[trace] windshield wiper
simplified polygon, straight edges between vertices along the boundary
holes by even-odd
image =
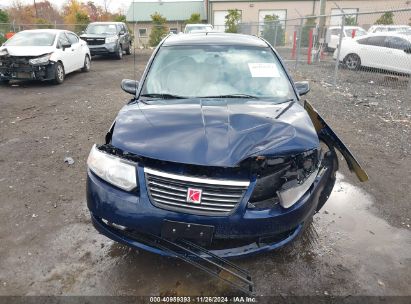
[[[226,95],[222,95],[210,96],[206,96],[196,97],[199,98],[245,98],[258,99],[259,97],[251,95],[245,94],[228,94]]]
[[[281,100],[276,102],[276,104],[281,104],[291,102],[295,102],[298,100],[294,98],[289,98],[287,99]]]
[[[186,99],[187,97],[175,95],[164,93],[151,93],[147,94],[143,94],[139,96],[144,97],[160,99]]]

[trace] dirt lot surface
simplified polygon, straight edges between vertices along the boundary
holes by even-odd
[[[235,295],[235,290],[186,264],[120,245],[98,234],[91,225],[85,201],[86,158],[93,143],[102,142],[104,135],[119,110],[130,97],[118,87],[122,78],[133,78],[133,56],[126,56],[122,61],[100,58],[96,58],[89,73],[75,73],[68,76],[64,84],[56,86],[45,83],[16,83],[0,87],[0,185],[1,201],[0,224],[0,295]],[[255,281],[258,295],[411,295],[411,245],[409,192],[411,180],[410,96],[407,92],[377,81],[372,74],[343,71],[340,83],[346,83],[335,89],[328,85],[333,69],[302,66],[298,72],[292,71],[298,79],[310,78],[312,90],[308,97],[319,111],[348,145],[370,174],[369,183],[359,184],[341,161],[341,173],[330,200],[319,214],[315,216],[313,225],[306,235],[288,247],[263,255],[237,261],[239,265],[251,271]],[[150,54],[138,52],[136,73],[139,78]],[[65,157],[73,158],[75,164],[70,165],[64,162]]]

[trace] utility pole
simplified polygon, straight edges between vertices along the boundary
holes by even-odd
[[[323,43],[325,42],[321,40],[324,39],[325,29],[326,17],[324,16],[326,12],[326,1],[328,0],[320,0],[320,16],[321,14],[319,25],[319,41]]]
[[[38,13],[37,9],[36,2],[37,1],[33,0],[34,1],[34,5],[35,11],[36,19],[38,19]]]

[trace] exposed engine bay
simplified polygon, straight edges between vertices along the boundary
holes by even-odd
[[[54,79],[55,75],[55,62],[49,60],[43,61],[36,60],[44,57],[44,55],[36,56],[13,56],[9,55],[6,48],[0,55],[0,80],[39,80],[41,81]]]

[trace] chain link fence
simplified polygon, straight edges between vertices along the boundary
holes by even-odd
[[[407,25],[411,22],[411,8],[391,10],[347,13],[342,9],[340,14],[309,16],[291,19],[280,19],[276,16],[265,16],[264,21],[238,23],[237,32],[244,34],[256,35],[265,39],[275,48],[284,60],[289,70],[296,79],[306,79],[320,84],[325,87],[334,87],[341,88],[354,95],[363,88],[376,87],[411,91],[411,26]],[[28,29],[43,28],[65,29],[79,34],[88,26],[84,24],[59,24],[55,23],[41,24],[0,24],[0,43],[8,33],[13,33]],[[149,34],[155,26],[150,23],[134,23],[129,25],[135,39],[135,47],[149,47]],[[166,24],[166,33],[171,32],[179,33],[183,28],[183,24],[175,23]],[[223,31],[225,24],[214,24],[215,29]],[[387,25],[375,25],[379,21],[393,24]],[[374,33],[374,37],[368,36],[370,32]]]
[[[309,16],[291,19],[280,19],[276,16],[266,16],[263,22],[243,22],[238,25],[238,33],[254,35],[264,38],[275,48],[284,60],[290,72],[296,77],[318,82],[323,86],[342,88],[356,95],[355,90],[360,90],[364,87],[377,86],[411,91],[411,26],[407,25],[411,22],[411,8],[382,11],[347,13],[342,9],[340,14]],[[380,19],[392,19],[393,24],[387,25],[374,25]],[[224,29],[226,25],[213,25],[217,28]],[[372,32],[374,37],[369,36]]]
[[[61,24],[55,23],[33,24],[25,24],[5,23],[0,23],[0,35],[3,35],[9,32],[15,33],[20,31],[34,29],[62,29],[72,31],[76,33],[79,33],[84,30],[87,26],[87,24]]]

